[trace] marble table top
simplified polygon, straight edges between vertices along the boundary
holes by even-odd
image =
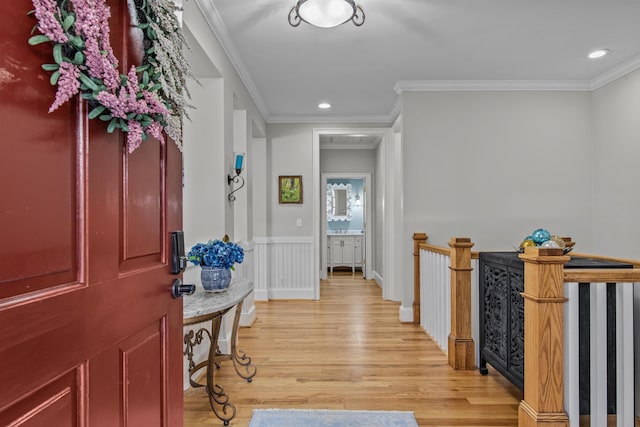
[[[183,298],[183,317],[185,321],[202,316],[208,315],[222,311],[233,307],[243,300],[253,291],[254,287],[253,282],[246,279],[237,279],[233,278],[228,290],[213,293],[204,291],[203,287],[198,283],[196,287],[196,292],[192,295],[185,295]]]

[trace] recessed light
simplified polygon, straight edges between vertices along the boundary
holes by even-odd
[[[610,52],[610,50],[606,49],[600,49],[592,51],[588,54],[588,58],[593,59],[601,58],[609,54]]]
[[[318,104],[318,108],[323,109],[327,109],[331,108],[331,104],[327,102],[322,102]]]

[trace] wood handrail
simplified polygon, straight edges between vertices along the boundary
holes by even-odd
[[[640,268],[634,268],[632,269],[564,269],[563,274],[565,283],[567,282],[571,283],[575,282],[580,283],[608,283],[631,282],[640,282]]]
[[[425,250],[443,255],[449,256],[451,252],[451,249],[447,247],[447,248],[435,245],[423,243],[419,244],[419,249],[424,250]]]
[[[640,268],[640,261],[638,260],[627,259],[621,258],[590,254],[578,253],[571,252],[569,255],[579,257],[596,259],[601,260],[618,262],[632,264],[634,268]]]
[[[431,244],[423,243],[419,245],[419,249],[429,251],[447,256],[450,256],[451,252],[451,248],[447,248]],[[471,251],[471,259],[479,259],[479,251]]]
[[[570,256],[595,259],[607,261],[611,261],[624,263],[633,265],[633,269],[640,269],[640,260],[627,259],[623,258],[614,257],[590,254],[572,252]],[[426,250],[448,256],[450,255],[451,249],[449,248],[427,243],[422,243],[418,245],[420,249]],[[478,259],[480,251],[471,251],[471,259]]]

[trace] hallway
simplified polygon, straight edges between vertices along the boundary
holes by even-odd
[[[445,356],[420,327],[398,322],[398,303],[381,300],[381,291],[376,283],[348,273],[334,273],[333,277],[321,283],[321,301],[274,301],[266,303],[256,302],[257,319],[252,328],[245,328],[240,331],[239,348],[251,356],[259,371],[251,384],[247,383],[237,376],[230,362],[224,363],[218,373],[218,381],[230,396],[237,409],[237,414],[230,426],[247,426],[254,408],[303,408],[392,410],[413,411],[420,426],[517,426],[517,406],[522,397],[520,392],[491,368],[489,376],[483,377],[476,371],[456,372],[449,367]],[[210,411],[208,400],[203,390],[185,392],[185,427],[216,426],[223,424]]]

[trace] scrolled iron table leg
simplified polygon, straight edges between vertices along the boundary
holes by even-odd
[[[237,306],[234,318],[231,341],[231,357],[234,368],[239,376],[251,383],[253,378],[257,372],[257,367],[253,365],[251,357],[247,356],[245,352],[237,349],[238,336],[239,325],[243,303],[245,301],[241,301]]]

